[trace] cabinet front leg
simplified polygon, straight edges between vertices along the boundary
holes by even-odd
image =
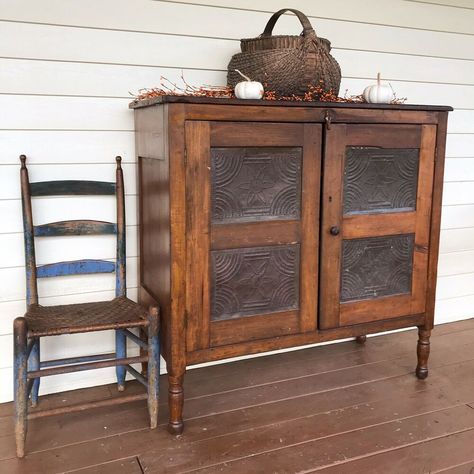
[[[184,374],[177,376],[169,375],[169,418],[168,429],[171,434],[180,435],[183,431],[184,426],[183,421],[183,409],[184,397],[183,386]]]
[[[419,337],[417,347],[417,355],[418,361],[416,369],[416,376],[420,379],[425,379],[428,375],[428,361],[430,350],[430,340],[431,330],[422,328],[419,328],[418,331]]]

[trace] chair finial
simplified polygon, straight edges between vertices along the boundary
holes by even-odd
[[[22,154],[23,155],[20,155],[21,167],[22,169],[26,168],[26,159],[27,159],[26,155]]]
[[[122,157],[120,156],[116,156],[117,169],[121,169],[121,165]]]

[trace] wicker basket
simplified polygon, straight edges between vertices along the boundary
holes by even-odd
[[[341,78],[340,66],[330,53],[330,42],[326,39],[317,37],[315,32],[307,17],[300,11],[292,9],[283,9],[272,15],[267,24],[264,31],[259,37],[241,40],[241,52],[233,56],[228,66],[228,85],[234,87],[243,78],[234,70],[238,69],[253,80],[264,83],[267,90],[275,91],[279,95],[303,95],[307,90],[309,85],[317,86],[321,85],[325,91],[331,90],[338,95]],[[300,21],[303,27],[303,32],[298,36],[272,36],[273,29],[279,17],[287,11],[294,13]]]

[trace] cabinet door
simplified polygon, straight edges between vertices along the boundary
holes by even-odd
[[[320,302],[320,328],[330,328],[423,313],[425,309],[430,222],[436,127],[431,125],[341,125],[332,126],[326,137],[322,204]]]
[[[246,123],[188,121],[186,125],[187,268],[186,272],[187,350],[192,351],[211,347],[315,330],[317,325],[317,288],[320,180],[321,126],[313,124]]]

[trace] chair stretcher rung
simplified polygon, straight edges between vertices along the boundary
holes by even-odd
[[[98,331],[112,329],[117,329],[135,327],[144,327],[148,326],[148,322],[145,318],[144,320],[130,321],[126,321],[118,323],[111,323],[95,324],[92,326],[87,326],[67,327],[50,329],[36,330],[29,335],[29,337],[39,337],[66,334],[85,333],[83,332]]]
[[[148,382],[146,378],[140,373],[135,369],[129,365],[125,366],[125,368],[135,379],[141,383],[147,388],[148,388]]]
[[[137,357],[109,360],[104,361],[83,363],[69,366],[55,367],[34,371],[29,371],[27,375],[28,379],[47,376],[80,371],[103,368],[107,367],[127,365],[137,363],[145,362],[148,360],[148,356],[137,356]]]
[[[134,342],[138,345],[143,349],[147,350],[148,348],[148,344],[137,336],[127,329],[122,329],[123,332],[126,336],[128,338]]]
[[[53,367],[62,365],[75,364],[86,362],[96,361],[103,360],[112,359],[116,357],[115,352],[111,353],[101,354],[72,358],[57,359],[53,360],[43,361],[39,364],[41,368],[46,367]]]
[[[147,399],[147,394],[145,393],[133,395],[121,396],[115,398],[73,405],[45,410],[37,411],[28,414],[28,419],[32,419],[61,414],[76,412],[95,408],[99,408],[112,405],[116,405],[134,401]]]

